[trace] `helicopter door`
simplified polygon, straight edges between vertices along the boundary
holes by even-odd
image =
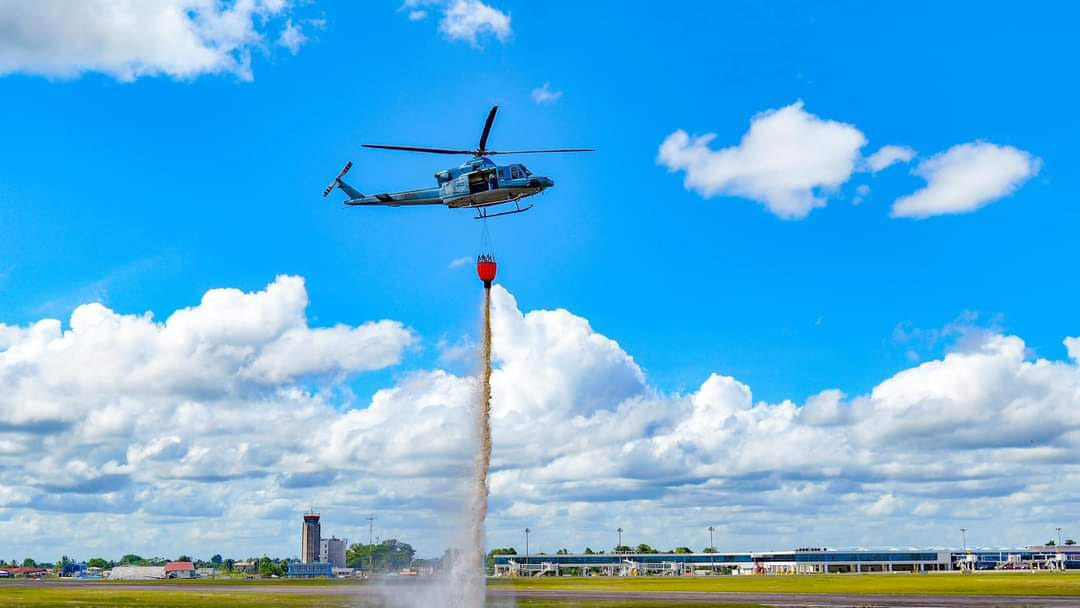
[[[495,178],[495,170],[489,171],[479,171],[469,174],[469,190],[471,194],[475,194],[481,192],[491,189],[493,183],[497,189],[497,182]]]

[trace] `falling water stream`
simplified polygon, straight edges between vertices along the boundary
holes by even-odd
[[[447,608],[484,608],[486,595],[485,548],[485,525],[489,492],[488,475],[492,448],[490,422],[492,362],[491,299],[490,286],[484,289],[483,332],[481,359],[480,382],[472,413],[475,418],[476,446],[473,477],[469,483],[464,516],[464,538],[460,538],[457,544],[459,548],[450,551],[447,567],[437,580],[411,589],[403,586],[379,586],[384,605],[388,608],[427,608],[443,606]]]
[[[467,504],[466,521],[467,537],[462,550],[454,553],[452,559],[450,583],[459,586],[450,592],[450,608],[483,608],[486,592],[486,583],[484,557],[485,539],[485,524],[489,491],[488,478],[491,450],[490,408],[491,398],[492,352],[490,288],[484,288],[483,337],[481,349],[481,364],[480,385],[474,407],[478,444],[474,465],[475,469]]]
[[[481,364],[480,383],[473,409],[476,424],[477,448],[474,461],[474,473],[466,503],[465,524],[466,537],[462,541],[460,550],[451,552],[444,596],[427,605],[432,606],[441,604],[451,608],[484,608],[486,592],[486,579],[484,559],[485,539],[485,525],[489,492],[488,475],[492,448],[490,423],[492,359],[491,302],[490,288],[484,288],[483,337],[481,348]]]
[[[491,296],[489,287],[484,289],[484,308],[481,381],[475,409],[478,436],[479,442],[475,465],[475,476],[473,493],[470,497],[468,519],[471,533],[472,545],[465,550],[476,563],[469,565],[472,575],[466,583],[467,593],[465,608],[478,608],[483,606],[486,586],[484,557],[485,541],[485,525],[489,492],[488,477],[492,447],[490,421],[491,403],[492,347],[491,324]]]

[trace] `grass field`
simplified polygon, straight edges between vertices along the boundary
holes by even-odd
[[[356,597],[347,595],[281,595],[266,593],[227,592],[207,593],[190,588],[174,591],[119,591],[109,589],[108,585],[92,588],[67,588],[57,587],[0,587],[0,608],[265,608],[379,608],[385,605],[377,599]],[[672,605],[668,603],[648,602],[549,600],[519,599],[512,602],[489,602],[489,608],[500,608],[503,604],[520,608],[660,608]],[[762,608],[761,606],[746,604],[742,605],[722,604],[723,608]],[[718,608],[722,606],[695,602],[695,608]]]
[[[337,587],[362,586],[366,583],[361,579],[266,579],[260,578],[248,579],[233,577],[227,578],[167,579],[133,580],[111,580],[105,579],[93,582],[98,585],[129,586],[155,586],[172,585],[184,587],[197,586],[211,586],[218,587],[225,586],[241,588],[245,586],[317,587]],[[71,579],[55,578],[47,580],[52,584],[61,585],[74,583],[85,584],[82,579]]]
[[[28,587],[24,589],[8,587],[0,588],[0,607],[50,608],[55,607],[84,608],[124,608],[133,607],[156,608],[207,608],[211,607],[260,608],[345,608],[354,605],[348,596],[298,595],[280,595],[261,593],[203,593],[188,591],[167,592],[155,591],[121,591],[109,590],[106,585],[99,589],[64,589],[58,585],[59,588]]]
[[[1014,574],[867,575],[851,576],[644,578],[588,578],[492,579],[488,588],[505,591],[594,592],[718,592],[893,595],[1080,596],[1080,574],[1018,573]],[[104,582],[76,587],[59,581],[42,584],[6,584],[0,587],[0,608],[133,608],[380,608],[384,606],[377,594],[363,593],[365,585],[355,582],[316,581],[148,581],[157,589],[140,590],[138,584],[126,583],[129,588],[118,588],[117,583]],[[489,607],[498,608],[505,602],[520,608],[658,608],[672,604],[655,601],[623,601],[531,598],[518,596],[512,603],[502,600],[490,600]],[[693,603],[696,608],[709,608],[709,603]]]
[[[964,575],[952,574],[897,575],[847,575],[739,577],[696,577],[692,578],[656,577],[617,578],[605,577],[573,578],[510,578],[489,580],[489,588],[556,591],[723,592],[933,595],[1080,596],[1080,573],[1003,573]]]

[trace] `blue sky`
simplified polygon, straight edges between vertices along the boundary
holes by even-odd
[[[448,260],[474,253],[480,237],[468,214],[437,209],[345,211],[314,196],[347,159],[357,163],[351,179],[364,191],[427,186],[448,158],[359,150],[362,141],[459,147],[473,144],[490,104],[503,108],[491,140],[501,147],[588,145],[598,154],[519,159],[558,182],[531,214],[492,226],[504,282],[532,307],[573,309],[628,347],[664,388],[692,388],[706,370],[722,368],[750,380],[764,398],[804,397],[832,385],[858,391],[907,362],[889,342],[898,322],[939,327],[966,310],[1004,315],[1004,324],[1047,355],[1061,355],[1062,322],[1077,291],[1057,265],[1070,259],[1070,195],[1076,192],[1060,132],[1074,126],[1073,101],[1064,39],[1047,32],[1063,20],[1003,10],[941,12],[848,5],[637,7],[616,11],[602,5],[567,7],[548,3],[507,5],[514,29],[506,43],[481,33],[477,48],[438,35],[435,18],[411,22],[394,6],[313,5],[296,8],[297,17],[326,19],[294,57],[281,47],[253,54],[251,83],[226,73],[177,81],[160,75],[126,83],[92,72],[68,81],[13,74],[0,81],[10,117],[4,149],[4,297],[9,322],[38,318],[42,304],[56,302],[55,316],[78,304],[77,287],[108,280],[107,299],[121,311],[172,311],[213,286],[257,287],[281,272],[307,277],[317,318],[332,322],[388,317],[405,319],[424,334],[471,331],[468,269],[447,271]],[[1043,172],[1014,195],[974,214],[915,221],[888,219],[888,204],[922,185],[902,167],[854,178],[804,221],[782,221],[756,205],[729,197],[703,201],[655,162],[658,144],[674,129],[716,134],[724,145],[736,144],[754,114],[801,100],[818,117],[857,125],[870,139],[866,152],[897,142],[929,155],[974,139],[1014,146],[1044,159]],[[546,82],[564,95],[554,104],[538,106],[528,93]],[[860,182],[874,189],[859,208],[850,205]],[[989,34],[1007,26],[1013,33],[1007,46]]]
[[[363,370],[343,364],[332,382],[304,376],[296,382],[318,392],[354,391],[331,399],[338,408],[365,409],[377,389],[394,389],[438,367],[466,375],[469,362],[440,360],[440,341],[455,345],[477,331],[477,284],[470,264],[451,269],[451,261],[477,253],[481,231],[469,212],[441,209],[347,209],[318,195],[347,159],[356,163],[348,180],[364,193],[431,186],[434,172],[456,164],[453,158],[364,150],[361,143],[465,147],[474,145],[489,106],[501,106],[489,144],[495,148],[592,146],[596,153],[515,158],[557,182],[530,213],[490,222],[500,279],[521,311],[564,309],[619,345],[647,378],[648,391],[668,396],[693,395],[714,371],[751,387],[754,401],[803,403],[828,388],[863,396],[892,375],[935,359],[973,335],[1020,336],[1026,359],[1068,360],[1063,338],[1076,334],[1075,311],[1080,288],[1074,272],[1077,183],[1072,137],[1078,132],[1070,8],[1005,4],[699,3],[677,5],[454,0],[410,3],[265,2],[246,19],[247,34],[220,33],[217,58],[179,58],[146,41],[146,54],[126,60],[102,59],[41,33],[41,24],[0,6],[0,25],[27,29],[24,39],[0,40],[0,93],[6,117],[0,163],[0,322],[15,328],[53,317],[67,326],[76,306],[97,301],[126,316],[152,311],[159,323],[216,287],[259,292],[281,275],[303,276],[310,327],[357,326],[380,319],[398,320],[413,336],[394,343],[404,350]],[[680,129],[691,137],[713,133],[708,150],[738,147],[752,125],[800,102],[798,121],[859,132],[866,144],[835,153],[821,140],[797,142],[796,160],[820,157],[833,178],[808,178],[818,206],[797,217],[780,217],[756,192],[776,186],[777,178],[746,161],[739,177],[722,180],[730,159],[699,168],[701,178],[718,185],[708,197],[690,184],[687,169],[661,159],[660,145]],[[962,145],[1024,165],[1011,180],[994,159],[943,187],[979,208],[921,218],[892,217],[893,203],[925,188],[935,160],[963,172]],[[916,151],[913,157],[875,172],[865,169],[866,159],[886,144]],[[103,14],[64,16],[91,20],[102,28],[95,49],[124,39]],[[245,547],[292,547],[285,523]],[[457,5],[488,10],[476,21],[448,22]],[[539,104],[532,93],[545,86],[559,97]],[[508,506],[507,531],[523,515]],[[235,9],[228,2],[194,16]],[[745,532],[747,546],[764,537]]]

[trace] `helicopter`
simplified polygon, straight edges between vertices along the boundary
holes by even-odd
[[[552,178],[535,175],[522,164],[497,165],[488,158],[495,155],[545,153],[590,152],[594,150],[585,148],[506,151],[487,150],[487,142],[498,108],[496,104],[489,112],[477,148],[472,150],[362,144],[365,148],[418,152],[449,155],[468,154],[471,158],[458,167],[439,171],[434,176],[438,185],[433,188],[378,194],[366,196],[342,180],[352,167],[350,160],[323,192],[323,198],[339,188],[347,197],[346,206],[385,206],[444,205],[450,208],[469,208],[477,211],[476,220],[525,212],[532,208],[532,204],[522,207],[520,201],[554,186]],[[493,213],[487,208],[513,203],[514,209]]]

